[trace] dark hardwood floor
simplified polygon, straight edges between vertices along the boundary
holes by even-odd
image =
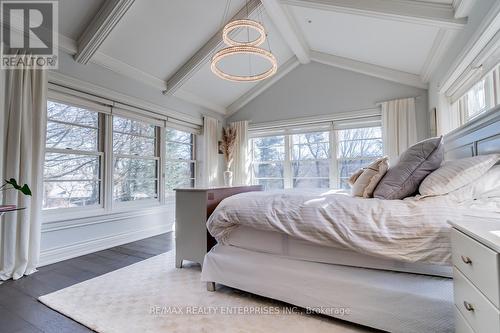
[[[67,333],[93,332],[89,329],[49,308],[37,301],[38,297],[121,268],[160,254],[172,250],[174,246],[174,238],[173,233],[168,233],[146,239],[72,259],[42,267],[34,274],[16,281],[8,281],[0,285],[0,333],[11,333],[48,332]]]

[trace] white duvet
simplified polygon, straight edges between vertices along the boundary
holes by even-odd
[[[404,261],[445,265],[449,265],[451,260],[451,252],[449,236],[450,227],[447,221],[451,219],[460,220],[465,212],[465,208],[459,206],[445,196],[422,199],[388,200],[356,198],[333,190],[327,191],[310,191],[286,190],[285,191],[251,192],[236,195],[223,200],[207,221],[208,230],[219,242],[225,244],[231,231],[240,226],[247,226],[257,229],[282,232],[292,237],[308,241],[320,245],[352,250],[360,253]]]

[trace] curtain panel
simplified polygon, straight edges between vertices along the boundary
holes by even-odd
[[[8,71],[6,81],[7,92],[5,97],[6,101],[6,123],[4,139],[4,177],[8,179],[15,178],[22,184],[27,183],[32,191],[32,197],[25,196],[16,191],[9,190],[4,193],[3,203],[16,205],[26,209],[21,211],[6,214],[0,224],[0,280],[17,279],[35,272],[39,260],[41,228],[41,217],[43,193],[43,175],[44,153],[46,133],[46,101],[48,82],[46,70],[26,68],[20,67]]]
[[[233,181],[234,185],[250,185],[250,162],[248,142],[248,121],[238,121],[231,124],[236,130],[236,139],[234,151],[234,159],[232,167],[233,175]]]
[[[218,176],[219,172],[218,165],[218,123],[217,119],[206,116],[205,115],[203,123],[203,157],[202,166],[203,164],[202,173],[203,185],[207,187],[214,186],[218,185]]]
[[[415,107],[415,98],[406,98],[404,99],[400,99],[388,101],[381,103],[382,111],[382,130],[385,155],[389,156],[390,165],[394,165],[398,160],[400,155],[408,148],[417,142],[416,114]]]

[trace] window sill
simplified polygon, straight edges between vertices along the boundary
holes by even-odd
[[[42,212],[42,224],[48,224],[64,222],[72,222],[80,220],[96,221],[99,220],[110,220],[126,218],[136,216],[140,216],[152,214],[168,209],[170,205],[162,205],[158,202],[154,203],[151,203],[139,205],[125,205],[127,204],[120,205],[112,210],[108,211],[102,208],[98,208],[82,210],[70,210],[66,211],[60,210],[46,211]]]

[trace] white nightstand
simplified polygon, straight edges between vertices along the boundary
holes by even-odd
[[[453,227],[451,234],[452,250],[452,257],[454,268],[454,288],[456,329],[457,333],[467,332],[482,333],[500,333],[500,220],[472,217],[462,222],[449,222]]]

